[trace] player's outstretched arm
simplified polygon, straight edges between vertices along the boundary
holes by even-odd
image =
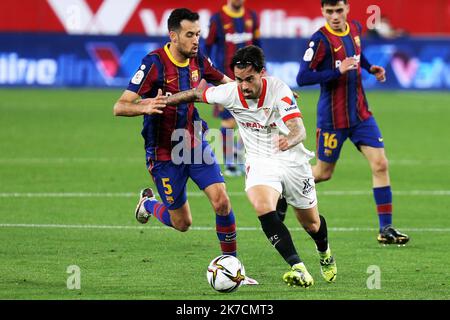
[[[179,92],[168,97],[167,104],[170,105],[177,105],[181,103],[196,102],[203,102],[203,96],[204,92],[208,87],[208,86],[207,82],[203,79],[202,79],[197,87],[193,89]]]
[[[279,150],[285,151],[295,146],[306,139],[306,131],[302,119],[299,117],[295,117],[285,122],[286,126],[290,131],[287,136],[279,136],[277,141]]]
[[[163,114],[163,109],[167,104],[167,97],[162,95],[162,91],[160,88],[156,97],[154,98],[141,99],[139,95],[134,92],[129,90],[125,90],[121,97],[117,101],[114,106],[113,110],[114,116],[124,116],[128,117],[145,115],[158,114]]]
[[[191,90],[182,91],[176,94],[169,96],[167,101],[168,105],[177,105],[182,103],[195,102],[203,102],[203,92],[204,90],[195,89],[191,89]]]

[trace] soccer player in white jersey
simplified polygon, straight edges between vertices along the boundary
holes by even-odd
[[[206,103],[223,105],[236,118],[246,151],[246,193],[257,214],[264,232],[271,243],[292,268],[284,274],[283,279],[288,285],[308,287],[315,282],[297,253],[289,231],[276,212],[277,201],[282,195],[293,208],[299,222],[315,242],[320,260],[321,275],[328,282],[335,282],[337,270],[336,264],[329,247],[326,222],[323,216],[319,215],[314,180],[309,160],[315,155],[303,146],[302,142],[306,136],[301,114],[293,94],[289,87],[279,79],[265,76],[263,51],[257,46],[248,46],[237,51],[233,57],[231,65],[236,81],[215,87],[208,88],[203,82],[198,88],[178,93],[168,97],[168,104],[172,105],[190,101],[201,101]]]

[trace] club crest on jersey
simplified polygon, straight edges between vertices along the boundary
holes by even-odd
[[[250,30],[253,26],[253,21],[251,19],[247,19],[245,22],[246,27],[250,28]]]
[[[198,70],[194,70],[193,72],[192,70],[191,77],[191,78],[193,82],[197,82],[199,79],[199,75]]]
[[[358,47],[361,47],[361,43],[360,38],[361,37],[358,36],[354,37],[354,40]]]

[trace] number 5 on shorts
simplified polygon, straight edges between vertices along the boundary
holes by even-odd
[[[171,185],[169,183],[170,179],[168,178],[162,178],[162,183],[165,190],[164,191],[166,195],[168,195],[172,194],[173,191]]]

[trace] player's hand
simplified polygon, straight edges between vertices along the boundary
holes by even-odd
[[[157,97],[153,98],[142,99],[138,104],[142,106],[143,108],[142,110],[143,114],[151,115],[152,114],[162,114],[163,110],[162,109],[166,107],[167,103],[167,97],[162,94],[162,90],[160,88],[158,91]]]
[[[380,82],[384,82],[386,81],[385,70],[383,67],[375,65],[372,65],[370,69],[370,73],[375,75],[376,79]]]
[[[274,144],[275,150],[280,151],[285,151],[289,149],[289,143],[287,137],[282,135],[279,135],[274,137]]]
[[[342,62],[339,68],[340,73],[343,74],[347,73],[348,71],[355,70],[358,68],[358,61],[353,57],[349,57],[342,61]]]
[[[195,89],[196,90],[202,92],[203,92],[208,88],[208,84],[206,80],[205,79],[201,79],[200,83],[199,84]]]

